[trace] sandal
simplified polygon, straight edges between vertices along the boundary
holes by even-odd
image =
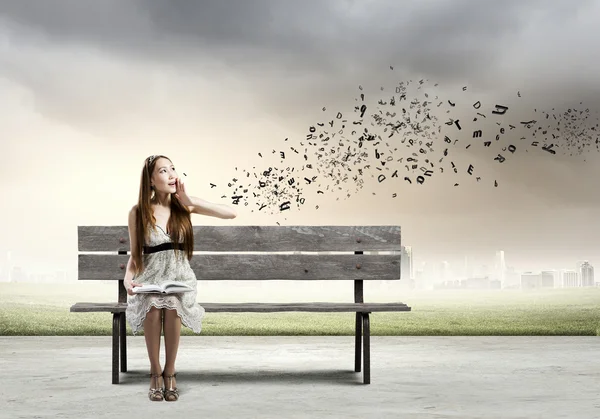
[[[150,388],[149,391],[148,395],[150,400],[153,401],[163,401],[164,399],[164,387],[158,387],[158,378],[163,376],[162,375],[154,374],[150,373],[149,375],[150,377],[155,379],[156,388]]]
[[[169,386],[165,386],[164,395],[165,393],[165,400],[168,401],[177,401],[179,396],[178,390],[177,387],[173,388],[171,384],[172,384],[172,380],[174,377],[175,379],[177,374],[175,373],[172,375],[167,375],[165,376],[163,371],[163,380],[168,377],[169,381]]]

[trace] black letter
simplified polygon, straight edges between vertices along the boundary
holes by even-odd
[[[501,115],[505,114],[508,109],[508,107],[501,105],[495,105],[496,109],[492,111],[493,114],[497,114]]]

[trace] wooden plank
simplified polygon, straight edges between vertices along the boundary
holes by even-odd
[[[128,303],[103,303],[83,302],[79,302],[70,307],[70,312],[109,312],[118,313],[125,312]]]
[[[254,251],[258,252],[279,251],[400,251],[401,235],[400,226],[383,225],[379,226],[194,226],[194,251],[227,251],[231,252],[244,251]],[[78,226],[78,249],[83,252],[100,251],[130,251],[128,226]]]
[[[411,311],[411,307],[409,307],[404,303],[399,302],[391,303],[328,303],[322,302],[300,303],[203,303],[198,303],[208,312],[288,312],[292,311],[305,312],[366,312]]]
[[[383,255],[345,254],[339,255],[321,254],[198,254],[192,257],[190,264],[198,280],[364,280],[400,280],[400,255]],[[84,254],[78,256],[78,280],[123,280],[129,255],[106,255]]]
[[[300,303],[208,303],[200,302],[199,304],[208,312],[287,312],[291,311],[308,312],[360,312],[411,311],[411,307],[409,307],[404,303],[399,302],[387,303],[332,303],[322,302]],[[78,303],[70,308],[70,312],[118,312],[125,311],[126,304],[120,303]]]

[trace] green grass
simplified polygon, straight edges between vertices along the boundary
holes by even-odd
[[[371,314],[371,334],[377,336],[508,335],[575,335],[600,336],[600,288],[526,292],[518,290],[477,292],[445,291],[422,292],[408,294],[401,300],[413,308],[411,312]],[[207,313],[203,325],[202,335],[224,336],[241,335],[354,335],[355,313],[315,313],[285,312],[281,313]],[[25,303],[23,295],[13,298],[4,294],[0,298],[0,336],[63,335],[111,335],[112,320],[111,313],[70,313],[64,302],[59,305],[44,303]],[[195,335],[190,330],[184,327],[181,335]],[[72,304],[81,299],[72,299]]]

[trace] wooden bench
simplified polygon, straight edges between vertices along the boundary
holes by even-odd
[[[361,372],[361,345],[363,358],[363,383],[370,384],[370,333],[369,312],[411,311],[410,307],[401,302],[379,303],[364,303],[363,298],[363,281],[368,280],[400,280],[400,249],[401,235],[399,226],[194,226],[194,252],[266,252],[261,254],[194,254],[190,264],[198,280],[352,280],[354,284],[354,302],[342,303],[327,302],[274,304],[270,303],[229,303],[199,302],[208,313],[231,312],[255,312],[262,313],[287,311],[308,312],[356,312],[354,372]],[[119,384],[119,360],[121,372],[127,372],[126,321],[127,294],[123,282],[129,257],[129,235],[127,226],[78,226],[78,280],[116,280],[118,285],[118,301],[104,303],[78,302],[70,308],[70,312],[109,312],[113,314],[112,341],[112,384]],[[291,254],[273,253],[292,251],[315,252],[347,252],[344,254]],[[378,254],[382,250],[392,254]]]

